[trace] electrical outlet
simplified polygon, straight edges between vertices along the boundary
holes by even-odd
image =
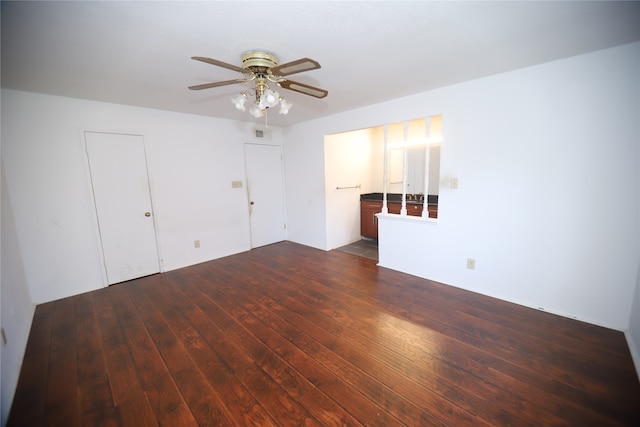
[[[194,243],[194,248],[200,248],[200,240],[195,240]]]
[[[467,269],[474,270],[475,268],[476,260],[474,259],[468,258],[467,261]]]

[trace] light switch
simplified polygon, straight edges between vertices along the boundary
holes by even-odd
[[[451,188],[454,189],[458,189],[458,184],[459,186],[458,179],[459,178],[452,178],[451,181]]]
[[[240,179],[239,181],[232,181],[232,188],[241,188],[243,187],[243,183]]]
[[[467,261],[467,269],[473,270],[475,269],[476,261],[475,259],[468,258]]]

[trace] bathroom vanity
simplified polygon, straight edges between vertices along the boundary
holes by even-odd
[[[361,236],[378,239],[378,227],[376,214],[382,212],[383,197],[383,193],[369,193],[360,195],[361,231]],[[407,209],[407,215],[416,216],[421,216],[424,208],[424,195],[407,195],[406,207]],[[387,193],[387,203],[388,213],[393,214],[399,214],[402,206],[402,194]],[[429,214],[429,218],[437,218],[438,202],[438,195],[427,195],[427,206]]]

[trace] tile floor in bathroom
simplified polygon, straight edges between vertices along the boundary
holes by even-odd
[[[335,250],[372,259],[378,261],[378,249],[377,240],[371,239],[364,239],[364,238],[360,240],[345,246],[337,248]]]

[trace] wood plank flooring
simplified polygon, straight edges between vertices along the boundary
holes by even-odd
[[[640,426],[640,385],[623,334],[377,267],[375,261],[336,251],[325,252],[288,242],[284,242],[175,271],[151,276],[37,307],[9,422],[9,426],[239,426],[332,426],[336,425],[413,426]]]

